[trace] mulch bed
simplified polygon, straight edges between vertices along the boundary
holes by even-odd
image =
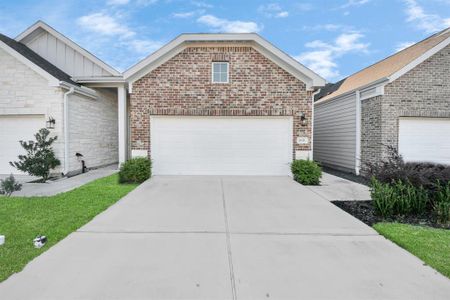
[[[424,225],[437,228],[441,228],[450,229],[450,227],[448,224],[447,226],[436,223],[434,215],[430,212],[426,213],[426,214],[419,217],[415,216],[398,216],[388,219],[384,219],[376,215],[372,200],[366,201],[332,201],[332,203],[348,213],[352,215],[371,227],[374,223],[383,222],[396,222],[409,224],[414,225]]]

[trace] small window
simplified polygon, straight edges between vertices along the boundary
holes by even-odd
[[[229,79],[229,66],[228,62],[213,62],[212,65],[212,82],[215,83],[228,83]]]

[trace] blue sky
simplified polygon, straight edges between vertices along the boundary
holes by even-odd
[[[181,33],[188,32],[257,32],[281,49],[332,82],[336,81],[357,71],[397,51],[402,48],[450,25],[450,0],[352,0],[268,1],[236,0],[222,1],[188,0],[101,0],[97,1],[71,0],[14,1],[0,0],[0,33],[14,37],[37,20],[41,19],[120,71],[125,70]]]

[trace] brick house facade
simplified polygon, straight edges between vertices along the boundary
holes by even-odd
[[[298,151],[311,151],[312,107],[312,91],[307,89],[306,84],[298,79],[264,56],[248,44],[208,44],[204,45],[200,44],[189,46],[166,62],[133,83],[133,91],[130,96],[131,146],[132,150],[147,150],[151,158],[150,147],[151,140],[150,133],[150,115],[214,116],[293,116],[293,155]],[[211,83],[211,66],[213,61],[220,61],[229,62],[229,83]],[[308,143],[299,145],[295,141],[297,136],[308,137]],[[306,125],[301,125],[300,116],[303,112],[307,121]]]
[[[387,149],[385,145],[390,145],[398,149],[399,117],[408,117],[450,118],[450,46],[447,46],[399,78],[384,87],[384,95],[371,98],[362,101],[361,125],[361,159],[362,165],[375,162],[386,157]]]

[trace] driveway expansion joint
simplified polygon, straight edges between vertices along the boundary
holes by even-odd
[[[235,300],[237,299],[237,294],[236,290],[234,273],[233,262],[232,257],[231,242],[229,227],[228,218],[225,199],[225,194],[223,184],[223,180],[224,179],[220,178],[221,189],[223,208],[226,233],[226,239],[227,249],[228,259],[230,271],[230,276],[232,292],[232,299]]]

